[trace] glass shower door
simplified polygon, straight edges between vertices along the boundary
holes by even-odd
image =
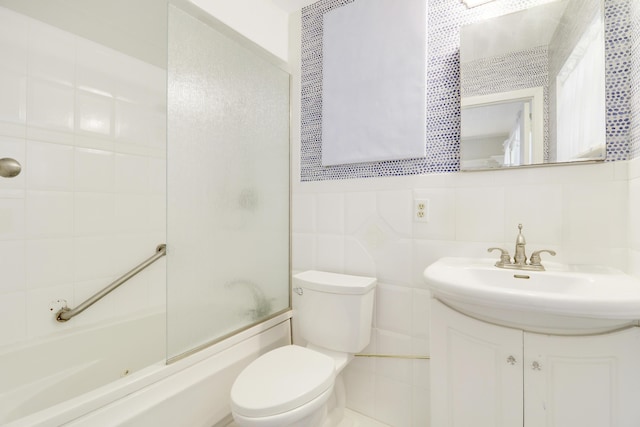
[[[201,16],[195,7],[188,7],[190,13],[172,4],[169,9],[168,101],[168,159],[167,262],[168,358],[172,359],[267,318],[289,307],[289,74],[271,56],[209,17]]]

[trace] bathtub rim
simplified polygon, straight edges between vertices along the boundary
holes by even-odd
[[[199,351],[185,353],[170,363],[166,360],[159,361],[128,376],[112,382],[81,395],[6,424],[5,427],[50,427],[62,425],[98,409],[128,395],[153,384],[192,366],[267,330],[292,318],[293,310],[287,309],[262,322],[228,336],[210,345],[201,347]]]

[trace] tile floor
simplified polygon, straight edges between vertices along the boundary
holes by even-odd
[[[347,409],[345,411],[345,417],[338,427],[391,427],[386,424],[381,423],[358,413]],[[236,423],[231,422],[223,427],[238,427]]]

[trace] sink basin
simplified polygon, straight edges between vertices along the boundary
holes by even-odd
[[[460,258],[443,258],[426,268],[424,277],[434,297],[453,308],[468,315],[490,322],[537,332],[560,334],[585,334],[600,333],[636,324],[640,318],[640,281],[615,269],[597,266],[570,265],[548,262],[544,263],[546,271],[529,271],[502,269],[494,266],[496,259]]]

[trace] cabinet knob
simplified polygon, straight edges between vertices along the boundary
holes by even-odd
[[[533,370],[537,370],[537,371],[541,370],[541,366],[538,361],[534,361],[531,366]]]
[[[513,365],[515,365],[516,361],[515,357],[512,355],[510,355],[506,360],[508,364]]]

